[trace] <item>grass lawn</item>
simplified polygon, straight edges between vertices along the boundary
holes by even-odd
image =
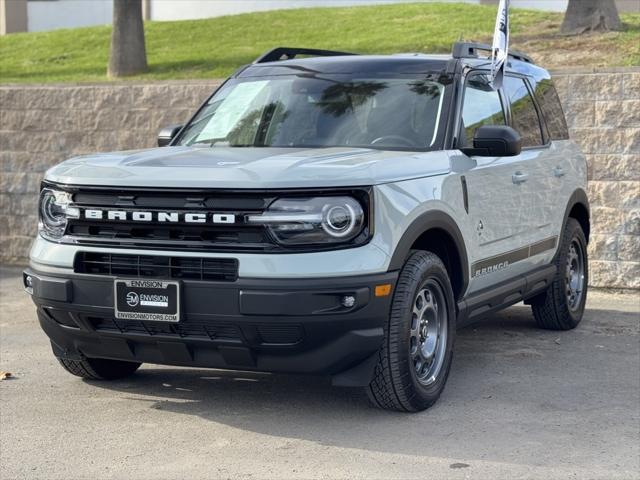
[[[132,79],[188,79],[225,77],[240,65],[250,62],[263,52],[276,46],[298,46],[337,49],[363,53],[419,52],[450,52],[452,42],[462,37],[468,40],[491,41],[496,13],[495,7],[461,4],[410,4],[358,7],[288,10],[240,15],[193,21],[147,22],[145,26],[149,73]],[[27,83],[105,81],[111,28],[103,26],[36,33],[21,33],[0,37],[0,83]],[[640,14],[622,15],[625,31],[621,32],[573,37],[562,37],[558,33],[563,14],[512,9],[512,47],[528,52],[539,63],[550,68],[573,66],[613,66],[640,65]]]

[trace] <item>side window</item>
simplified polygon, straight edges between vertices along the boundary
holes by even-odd
[[[470,77],[465,87],[464,99],[462,113],[462,122],[460,144],[461,147],[472,146],[474,134],[478,128],[484,125],[506,125],[503,106],[498,92],[493,90],[489,84],[488,76],[483,74],[477,74]]]
[[[540,146],[544,144],[542,134],[539,117],[532,98],[526,85],[523,79],[514,77],[504,77],[504,90],[511,107],[511,126],[522,135],[522,147]]]
[[[550,137],[554,140],[565,140],[569,139],[568,130],[563,110],[561,105],[560,100],[552,81],[549,79],[543,79],[537,82],[535,89],[535,95],[546,123]]]

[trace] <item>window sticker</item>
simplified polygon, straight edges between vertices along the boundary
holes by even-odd
[[[217,139],[223,139],[227,137],[230,132],[238,123],[242,116],[246,114],[250,106],[258,96],[262,92],[269,81],[256,81],[254,82],[240,83],[228,94],[209,121],[197,137],[196,142]]]

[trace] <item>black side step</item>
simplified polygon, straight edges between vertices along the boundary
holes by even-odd
[[[528,299],[545,290],[553,280],[557,270],[555,265],[548,265],[539,268],[525,275],[521,275],[491,287],[472,294],[458,303],[458,311],[457,326],[459,327],[470,324],[481,318],[519,302]]]

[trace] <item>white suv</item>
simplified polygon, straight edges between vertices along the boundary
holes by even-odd
[[[571,329],[581,321],[587,295],[589,218],[585,159],[568,135],[563,113],[549,74],[524,55],[511,54],[503,86],[496,91],[490,86],[487,58],[480,55],[488,46],[458,43],[450,55],[362,56],[306,49],[276,49],[235,73],[207,100],[187,124],[162,130],[158,141],[161,148],[85,156],[69,160],[47,171],[40,199],[40,227],[23,280],[37,307],[38,317],[62,365],[73,374],[92,379],[117,379],[131,374],[143,363],[331,375],[335,385],[365,387],[375,406],[404,411],[419,411],[433,404],[443,390],[451,364],[456,328],[521,300],[531,304],[536,321],[542,328]]]

